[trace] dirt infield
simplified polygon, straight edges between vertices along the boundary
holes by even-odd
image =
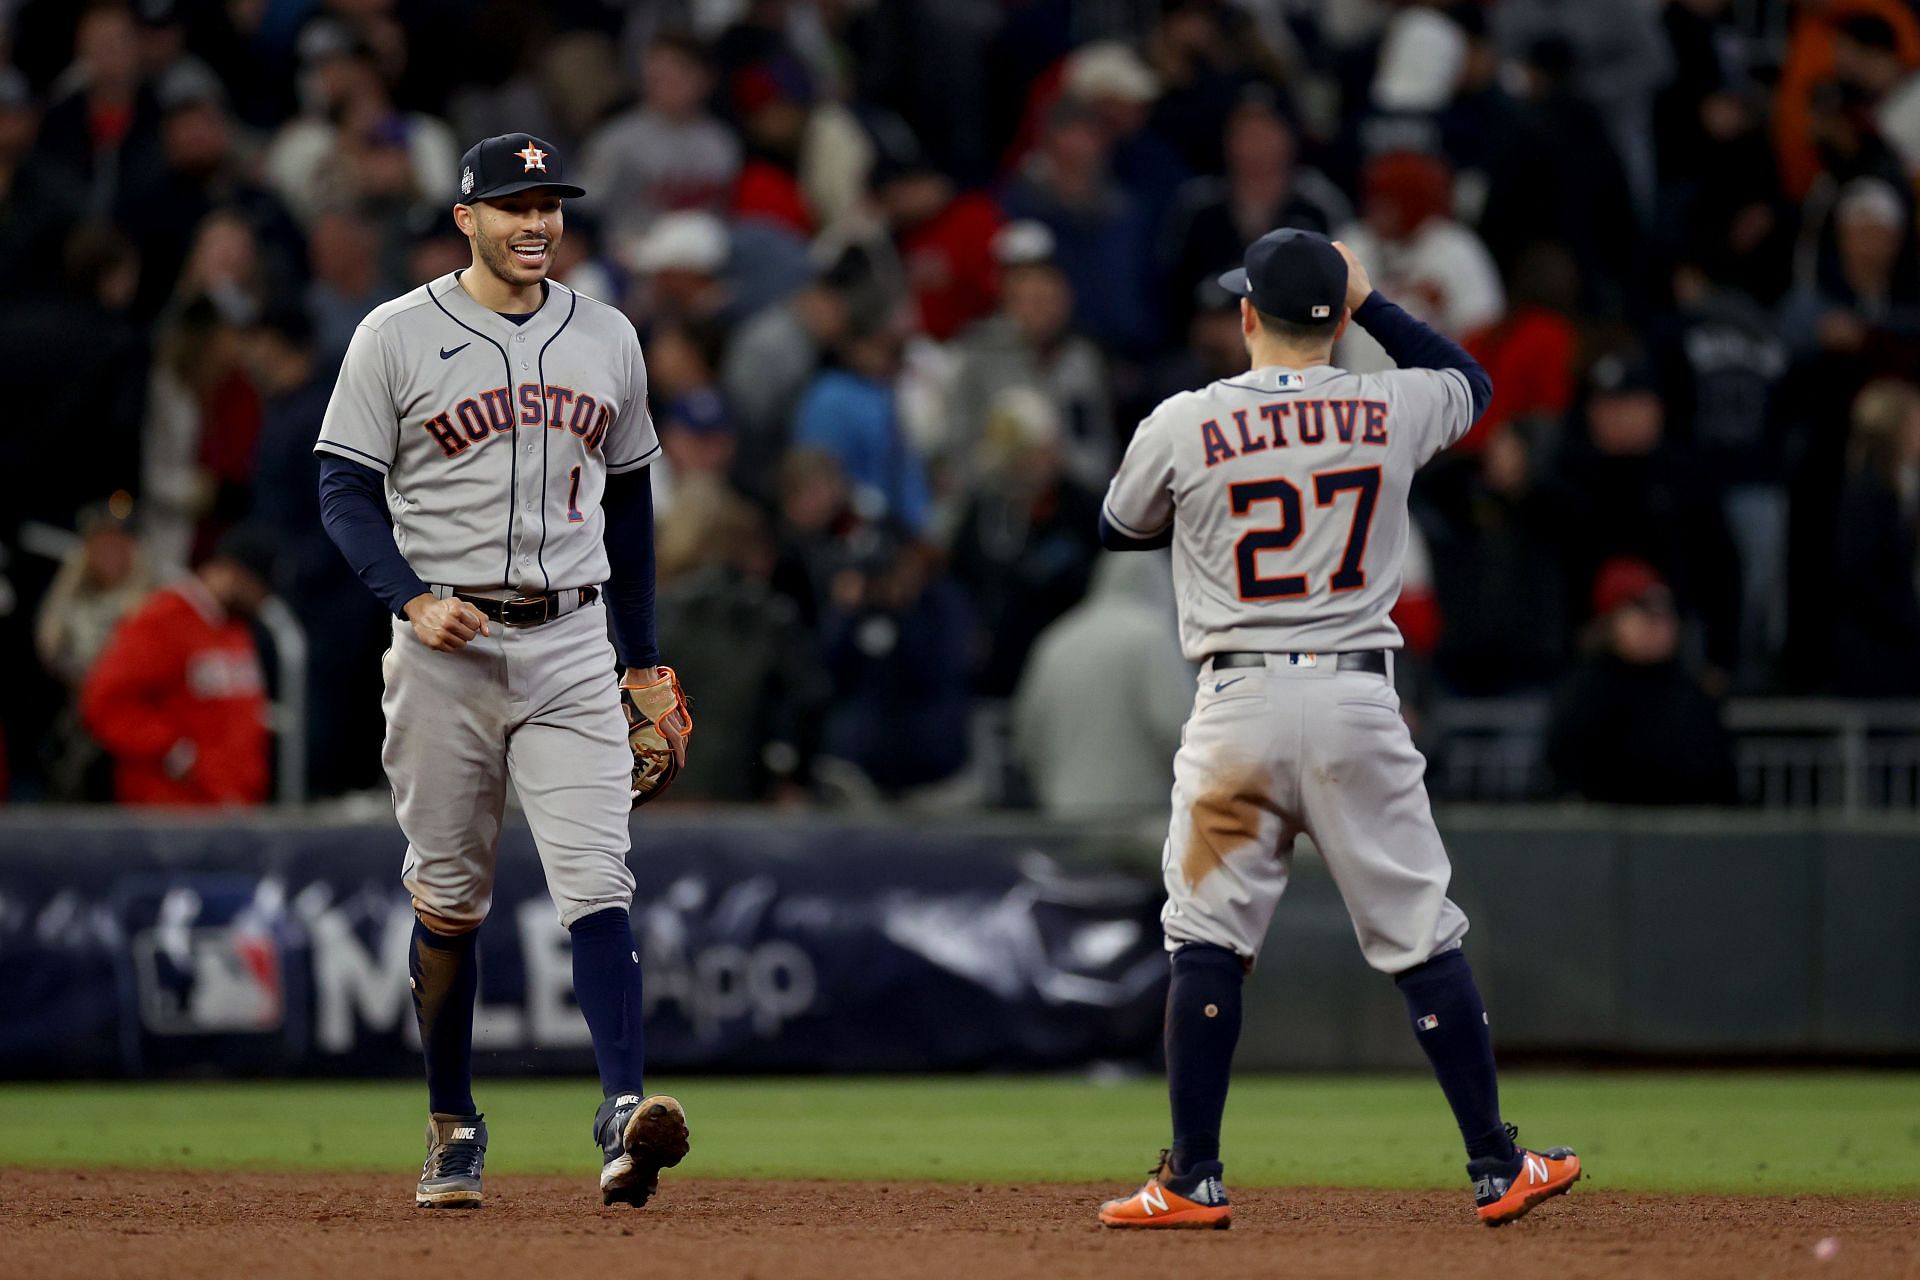
[[[1209,1276],[1413,1276],[1550,1275],[1556,1279],[1639,1276],[1824,1276],[1920,1278],[1920,1201],[1622,1195],[1580,1188],[1510,1228],[1492,1232],[1473,1224],[1464,1194],[1286,1190],[1237,1192],[1233,1231],[1144,1235],[1104,1232],[1093,1225],[1092,1204],[1105,1188],[677,1180],[646,1210],[602,1209],[590,1178],[490,1177],[488,1205],[478,1212],[416,1211],[408,1176],[25,1171],[0,1169],[0,1275],[26,1277],[350,1276],[354,1280],[441,1275],[576,1280],[597,1276],[809,1278],[972,1276],[1025,1280],[1202,1274]],[[1838,1242],[1829,1260],[1815,1252],[1823,1238]]]

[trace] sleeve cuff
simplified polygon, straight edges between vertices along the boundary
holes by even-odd
[[[1102,510],[1111,524],[1121,532],[1136,539],[1144,540],[1160,536],[1171,526],[1172,521],[1168,520],[1155,530],[1141,529],[1119,518],[1113,511],[1109,504],[1103,504]]]
[[[649,464],[661,453],[662,447],[657,443],[652,449],[635,459],[623,462],[608,462],[606,466],[608,474],[613,475],[625,474],[641,468]]]
[[[313,453],[329,453],[366,466],[376,470],[383,476],[390,472],[392,461],[338,442],[323,439],[314,444]]]

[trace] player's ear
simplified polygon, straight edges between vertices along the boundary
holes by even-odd
[[[1243,335],[1250,339],[1255,335],[1259,325],[1258,316],[1249,299],[1242,297],[1239,303],[1241,315]]]
[[[457,203],[452,207],[455,225],[464,236],[471,237],[474,233],[474,215],[470,206],[463,204]]]
[[[1334,332],[1333,342],[1337,344],[1347,330],[1352,318],[1352,308],[1344,308],[1342,316]]]

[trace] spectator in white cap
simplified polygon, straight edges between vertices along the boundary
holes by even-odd
[[[1116,458],[1107,365],[1098,347],[1073,329],[1074,291],[1053,258],[1055,239],[1048,227],[1036,221],[1016,221],[1001,229],[992,245],[1002,282],[998,310],[971,328],[957,344],[958,362],[948,417],[954,434],[945,463],[957,473],[948,479],[961,487],[970,487],[979,466],[976,453],[985,438],[989,410],[1003,391],[1012,387],[1029,387],[1047,396],[1064,427],[1060,447],[1065,473],[1078,483],[1097,490],[1104,485]]]
[[[1903,255],[1912,235],[1908,206],[1891,183],[1876,177],[1859,177],[1843,186],[1833,206],[1833,258],[1783,302],[1781,317],[1782,334],[1799,355],[1820,351],[1848,353],[1860,350],[1873,328],[1895,322],[1920,301],[1910,271],[1902,273]]]
[[[1449,105],[1465,64],[1468,40],[1464,30],[1443,13],[1430,8],[1411,7],[1400,10],[1389,23],[1381,48],[1370,96],[1374,111],[1395,115],[1431,115]]]
[[[723,220],[707,212],[681,212],[661,216],[629,246],[630,265],[641,279],[634,311],[636,319],[649,322],[666,319],[701,320],[717,316],[726,301],[721,276],[729,255],[729,232]]]
[[[1062,78],[1062,94],[1088,107],[1106,133],[1111,150],[1109,163],[1113,179],[1140,202],[1152,224],[1156,226],[1189,172],[1174,147],[1148,127],[1151,111],[1161,92],[1160,79],[1136,51],[1122,42],[1109,40],[1086,44],[1066,57]]]

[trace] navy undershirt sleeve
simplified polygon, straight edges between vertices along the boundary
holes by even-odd
[[[610,570],[605,596],[616,654],[623,667],[648,667],[660,664],[654,615],[655,585],[654,515],[649,467],[608,478],[602,504],[606,519],[605,544]]]
[[[1491,399],[1491,379],[1479,362],[1456,343],[1385,298],[1376,289],[1355,312],[1353,318],[1401,368],[1454,369],[1467,379],[1475,421],[1482,415]]]
[[[1171,546],[1173,538],[1173,528],[1171,524],[1160,533],[1147,538],[1137,538],[1122,531],[1113,525],[1103,510],[1100,514],[1098,524],[1098,536],[1101,547],[1115,551],[1142,551],[1162,549]]]
[[[396,617],[405,617],[405,603],[429,590],[407,563],[394,542],[385,502],[383,477],[371,467],[330,453],[320,454],[319,496],[322,525],[360,579]]]

